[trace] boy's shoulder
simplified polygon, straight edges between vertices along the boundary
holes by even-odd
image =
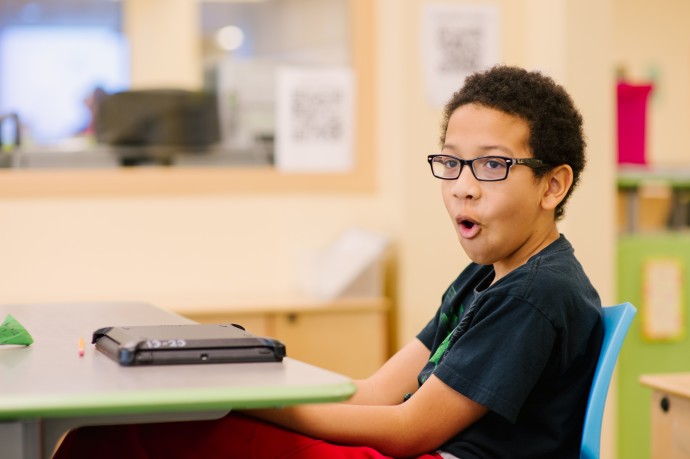
[[[519,273],[522,270],[529,279],[534,279],[534,281],[563,283],[567,285],[590,284],[589,279],[585,272],[583,267],[575,255],[575,250],[565,236],[561,235],[558,239],[545,248],[540,252],[530,258],[524,266],[515,271]]]
[[[554,313],[560,316],[568,310],[574,310],[581,311],[591,309],[597,310],[601,307],[600,297],[575,255],[573,247],[563,235],[559,239],[534,256],[525,264],[503,278],[495,284],[497,294],[515,296],[541,310],[546,315],[552,318]]]
[[[498,281],[495,285],[518,283],[524,286],[525,278],[544,277],[552,277],[556,279],[569,276],[574,272],[580,272],[584,275],[582,267],[575,257],[573,248],[569,241],[561,234],[558,239],[533,256],[523,265],[517,268]],[[482,265],[472,262],[465,267],[452,284],[456,286],[468,283],[480,286],[482,282],[492,281],[494,271],[492,265]]]
[[[551,305],[562,304],[577,306],[583,303],[593,306],[600,306],[600,300],[597,292],[575,255],[573,246],[562,234],[557,240],[532,257],[524,264],[493,284],[494,271],[492,265],[481,265],[472,262],[463,270],[444,293],[445,301],[473,290],[480,292],[479,298],[500,297],[505,299],[512,298],[518,301],[534,305],[539,308],[547,308]]]

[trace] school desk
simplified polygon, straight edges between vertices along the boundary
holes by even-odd
[[[653,389],[651,412],[651,457],[669,459],[690,459],[690,373],[670,373],[668,374],[648,374],[640,376],[640,382],[644,385]]]
[[[55,304],[0,305],[0,322],[9,313],[33,335],[34,343],[29,346],[0,346],[0,457],[6,459],[49,458],[60,437],[72,427],[90,425],[220,418],[233,408],[253,408],[345,400],[354,393],[355,387],[350,378],[288,358],[279,363],[208,364],[137,367],[122,367],[90,345],[92,331],[105,326],[128,325],[181,324],[191,321],[146,303],[59,303]],[[79,341],[82,336],[86,342],[84,353],[80,356]]]

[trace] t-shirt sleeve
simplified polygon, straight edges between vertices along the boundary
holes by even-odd
[[[434,345],[443,340],[449,331],[447,325],[442,327],[442,316],[452,316],[452,299],[454,296],[454,285],[453,284],[443,293],[441,300],[441,304],[437,310],[435,315],[417,335],[417,338],[430,350],[434,350]]]
[[[514,297],[494,297],[484,299],[469,328],[450,349],[433,374],[449,386],[471,399],[485,406],[511,422],[515,421],[524,402],[542,374],[554,347],[556,331],[553,325],[541,312],[525,301]]]
[[[439,323],[439,319],[441,310],[440,307],[436,314],[427,324],[417,335],[417,337],[430,351],[433,347],[434,339],[438,329]]]

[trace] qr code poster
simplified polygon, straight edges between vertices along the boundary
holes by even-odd
[[[495,5],[468,5],[426,4],[422,16],[422,58],[425,69],[428,99],[435,106],[444,106],[454,92],[461,87],[466,76],[476,71],[487,68],[499,62],[500,56],[500,35],[499,8]]]
[[[285,67],[278,70],[276,109],[276,147],[275,156],[276,166],[279,170],[295,172],[342,172],[351,170],[353,166],[354,122],[354,75],[350,69],[342,68],[307,68]]]

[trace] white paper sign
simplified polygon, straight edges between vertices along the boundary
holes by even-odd
[[[280,68],[278,74],[276,108],[276,145],[275,156],[276,166],[279,170],[294,172],[343,172],[351,170],[353,166],[354,124],[354,77],[351,69],[337,68],[293,68]]]
[[[646,338],[652,340],[666,340],[679,339],[684,336],[683,268],[681,260],[672,258],[655,258],[647,260],[644,264],[643,305],[643,333]]]
[[[470,5],[426,4],[422,16],[422,57],[425,70],[428,100],[435,106],[443,106],[462,85],[465,78],[470,74],[497,64],[500,58],[500,35],[499,8],[495,5]]]

